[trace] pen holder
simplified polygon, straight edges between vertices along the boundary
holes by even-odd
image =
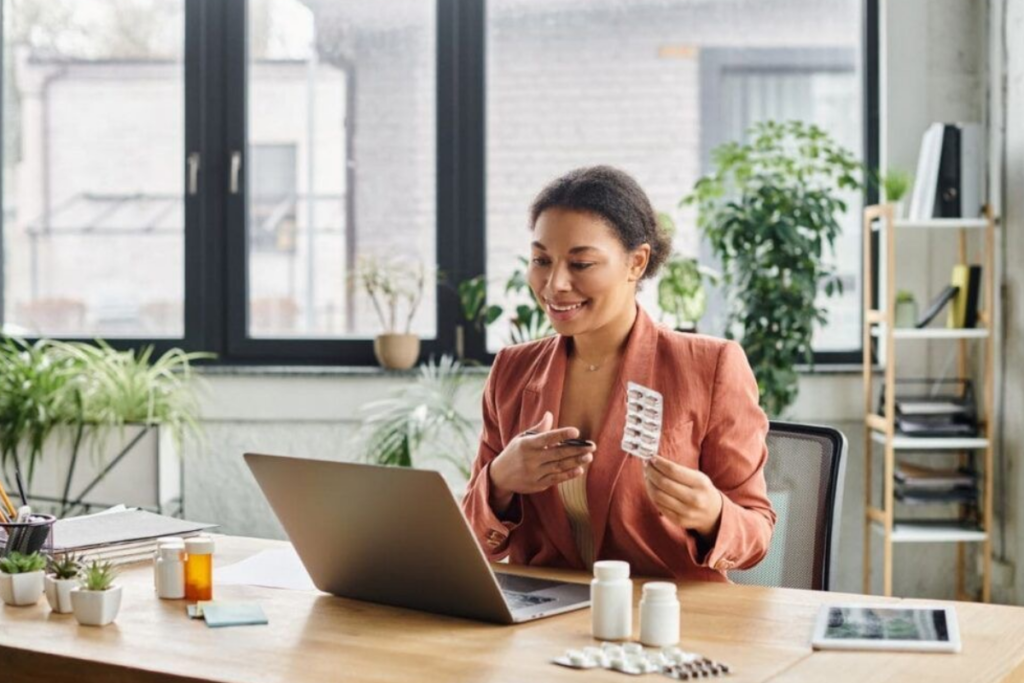
[[[51,552],[53,547],[53,526],[56,519],[53,515],[39,514],[32,514],[27,522],[19,523],[0,523],[0,557],[5,557],[11,552],[15,551],[25,554],[43,551],[45,553]]]

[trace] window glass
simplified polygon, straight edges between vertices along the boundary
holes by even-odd
[[[3,4],[3,280],[0,286],[4,332],[35,336],[178,337],[183,336],[184,248],[183,174],[184,156],[184,2],[180,0],[5,0]]]
[[[575,167],[608,163],[630,172],[647,191],[656,209],[672,215],[677,225],[675,249],[714,267],[710,252],[701,244],[692,211],[677,209],[677,203],[709,169],[709,152],[716,144],[741,138],[748,125],[767,118],[799,119],[821,125],[858,156],[862,153],[861,1],[857,0],[733,0],[709,3],[684,0],[557,0],[541,3],[524,0],[492,0],[488,3],[487,124],[487,265],[490,301],[510,307],[504,285],[529,248],[528,207],[535,195],[549,181]],[[847,293],[830,302],[830,325],[816,334],[817,351],[858,349],[860,345],[860,197],[850,198],[837,260]],[[723,333],[725,312],[721,296],[712,296],[699,330],[717,335]],[[494,351],[510,341],[508,322],[490,327],[487,347]],[[640,295],[645,307],[657,316],[655,283],[648,283]]]
[[[435,263],[436,165],[436,4],[414,0],[345,3],[322,0],[257,0],[249,4],[248,21],[248,281],[248,334],[253,337],[372,337],[385,327],[356,276],[360,263],[369,259],[395,272],[399,286],[416,289],[414,274],[421,268],[431,275]],[[396,326],[427,338],[436,334],[435,293],[428,277],[417,312],[410,320],[404,299],[397,312]],[[391,318],[386,299],[377,299],[389,327]]]

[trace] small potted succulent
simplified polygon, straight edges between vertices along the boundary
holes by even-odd
[[[68,614],[72,612],[71,592],[78,583],[77,578],[81,569],[81,562],[78,557],[71,554],[65,554],[59,558],[51,557],[48,562],[48,572],[45,578],[45,591],[48,603],[53,611],[59,614]]]
[[[17,552],[12,552],[0,560],[0,598],[5,604],[15,606],[26,606],[36,604],[42,595],[44,586],[44,569],[46,565],[45,557],[39,553],[24,554]]]
[[[894,318],[894,327],[899,328],[915,328],[917,321],[917,305],[913,294],[906,290],[899,290],[896,296]]]
[[[79,571],[79,586],[71,590],[71,599],[74,616],[80,624],[88,626],[104,626],[114,621],[120,608],[122,592],[121,587],[112,585],[117,573],[111,563],[94,560]]]
[[[885,173],[880,180],[884,190],[886,201],[894,205],[894,219],[901,219],[906,217],[906,208],[905,195],[911,188],[913,181],[913,176],[904,170],[894,168]]]

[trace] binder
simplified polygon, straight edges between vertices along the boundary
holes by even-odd
[[[978,265],[973,265],[969,266],[968,286],[965,304],[964,323],[964,327],[973,329],[977,325],[979,305],[980,292],[982,284],[981,276],[982,272],[982,266]]]
[[[960,131],[958,125],[946,124],[943,128],[941,152],[939,162],[933,216],[943,218],[954,218],[962,216],[960,199],[961,195],[961,170]]]
[[[958,264],[953,266],[951,285],[957,287],[957,292],[952,301],[947,318],[947,328],[965,328],[969,281],[970,277],[969,267],[964,264]]]
[[[908,215],[911,220],[920,220],[932,218],[934,209],[939,164],[944,128],[944,124],[936,123],[930,126],[923,136]]]

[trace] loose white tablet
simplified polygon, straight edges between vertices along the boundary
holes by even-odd
[[[839,604],[821,606],[812,638],[812,646],[816,649],[861,650],[878,650],[955,653],[961,651],[961,641],[955,610],[952,606],[924,606]]]

